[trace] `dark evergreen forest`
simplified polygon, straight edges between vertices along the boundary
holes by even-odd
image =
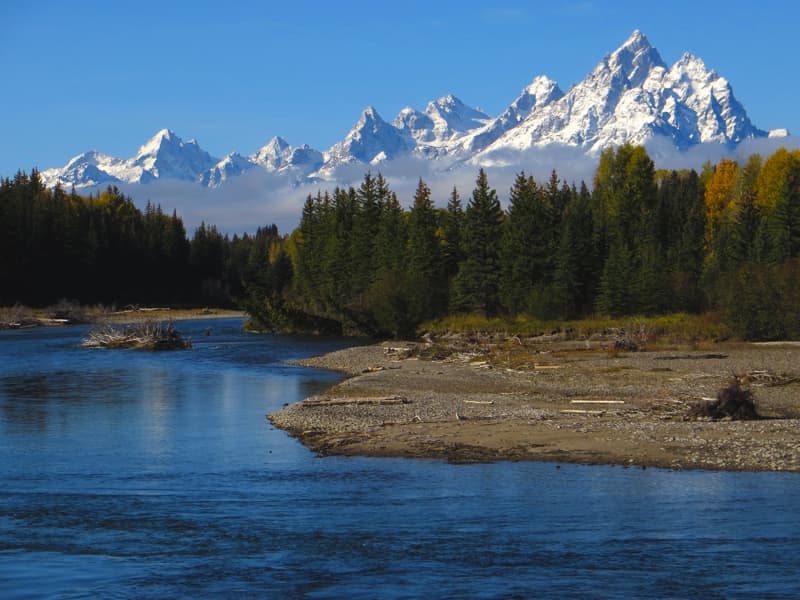
[[[121,305],[134,304],[233,306],[243,301],[246,282],[258,280],[270,245],[281,238],[275,226],[259,229],[256,234],[230,237],[221,235],[214,226],[201,225],[189,240],[180,217],[163,213],[160,207],[148,203],[143,213],[113,186],[95,196],[82,196],[73,192],[67,193],[60,187],[45,189],[35,169],[30,175],[20,172],[13,178],[0,181],[0,306],[19,303],[31,306],[44,306],[65,299],[91,304]]]
[[[543,182],[520,172],[511,188],[505,210],[482,169],[465,203],[454,188],[445,209],[435,209],[428,186],[421,179],[409,210],[404,210],[382,176],[367,174],[359,187],[318,193],[306,200],[300,225],[273,256],[280,268],[279,284],[248,307],[265,326],[311,328],[402,336],[412,335],[423,322],[452,313],[479,313],[488,317],[526,314],[542,320],[578,319],[595,314],[612,316],[715,312],[721,314],[734,334],[750,340],[800,337],[800,151],[780,150],[765,160],[754,155],[743,166],[727,158],[701,171],[658,171],[643,147],[627,145],[602,153],[591,187],[563,182],[555,171]]]
[[[542,320],[577,319],[596,314],[613,316],[711,312],[720,314],[733,333],[747,339],[798,338],[800,329],[800,151],[779,150],[765,160],[756,154],[742,164],[727,158],[700,171],[659,171],[643,147],[629,145],[603,151],[591,185],[563,182],[555,171],[546,182],[520,172],[510,189],[505,210],[482,169],[466,199],[454,188],[444,208],[437,208],[427,184],[421,179],[408,209],[404,209],[384,178],[367,173],[359,186],[318,192],[306,199],[299,228],[284,236],[273,226],[260,229],[255,235],[223,236],[213,226],[201,225],[189,240],[179,217],[149,205],[143,213],[113,187],[95,197],[44,189],[36,171],[0,183],[0,305],[21,302],[36,305],[67,297],[85,302],[243,305],[260,328],[399,336],[413,335],[423,322],[454,313],[477,313],[487,316],[529,315]]]

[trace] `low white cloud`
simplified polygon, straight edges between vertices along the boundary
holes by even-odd
[[[682,152],[675,149],[667,140],[655,138],[646,144],[648,153],[654,161],[657,168],[672,169],[694,169],[699,172],[706,162],[716,163],[723,158],[730,158],[743,163],[754,154],[760,154],[764,159],[780,148],[795,149],[800,148],[800,137],[793,136],[768,138],[754,138],[746,140],[734,146],[709,142],[696,145]]]
[[[336,181],[316,181],[299,184],[293,176],[253,170],[224,182],[219,188],[206,188],[191,182],[163,180],[148,184],[117,186],[143,208],[149,200],[170,214],[175,209],[183,219],[189,234],[202,222],[213,224],[226,233],[254,232],[260,226],[276,224],[281,232],[289,232],[298,225],[303,204],[308,195],[327,190],[332,193],[335,187],[359,186],[366,172],[382,173],[404,207],[410,207],[420,177],[431,189],[436,206],[445,206],[455,186],[465,207],[470,198],[480,166],[469,162],[451,164],[412,157],[407,157],[378,165],[352,164],[336,170]],[[505,205],[515,178],[522,171],[545,184],[554,168],[560,179],[578,185],[584,180],[590,188],[599,157],[588,155],[576,147],[553,145],[520,152],[492,153],[491,164],[484,165],[491,187],[497,190],[501,202]],[[658,168],[701,170],[705,162],[715,163],[726,157],[743,162],[755,152],[767,157],[780,147],[800,149],[800,136],[746,140],[736,147],[713,143],[701,144],[681,152],[667,140],[654,139],[647,143],[648,152]]]

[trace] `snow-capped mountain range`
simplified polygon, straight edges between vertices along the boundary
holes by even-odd
[[[787,134],[786,130],[762,131],[752,124],[743,106],[737,101],[727,80],[708,68],[701,59],[687,52],[670,67],[638,29],[616,50],[607,56],[581,81],[564,93],[554,81],[544,76],[537,76],[502,113],[494,118],[450,95],[428,103],[423,112],[407,106],[391,123],[384,120],[373,107],[367,107],[344,139],[322,152],[305,145],[294,147],[277,136],[249,157],[233,152],[221,159],[210,155],[193,140],[185,142],[172,131],[164,128],[142,146],[134,157],[122,160],[92,150],[73,158],[63,167],[42,171],[45,184],[81,187],[120,183],[146,183],[163,179],[188,180],[212,188],[253,169],[283,174],[298,182],[319,179],[336,180],[338,171],[345,166],[380,165],[405,157],[435,162],[436,169],[444,170],[458,163],[483,166],[512,165],[524,158],[526,152],[552,144],[574,147],[594,156],[605,148],[629,142],[644,143],[661,137],[682,151],[700,143],[736,144],[746,139]]]

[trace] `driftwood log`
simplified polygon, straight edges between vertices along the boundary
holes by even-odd
[[[739,378],[734,378],[730,385],[718,391],[716,399],[710,401],[704,400],[693,405],[686,414],[690,418],[707,418],[713,420],[727,419],[732,420],[754,420],[759,418],[752,392],[748,389],[742,388],[739,382]]]

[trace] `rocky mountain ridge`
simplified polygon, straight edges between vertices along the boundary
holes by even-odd
[[[638,29],[617,49],[602,59],[584,79],[563,93],[556,82],[543,75],[536,77],[502,113],[494,118],[450,95],[429,102],[424,111],[406,106],[391,123],[383,119],[374,107],[367,107],[344,139],[322,152],[306,145],[295,147],[277,136],[249,157],[233,152],[221,159],[210,155],[193,140],[185,142],[172,131],[164,128],[140,148],[134,158],[122,159],[91,151],[74,157],[63,167],[41,172],[46,185],[85,187],[115,183],[146,183],[163,179],[189,180],[210,188],[255,169],[284,174],[299,183],[318,179],[336,181],[341,168],[351,166],[377,166],[402,158],[433,161],[435,170],[444,170],[460,163],[483,166],[512,165],[523,162],[526,152],[551,145],[572,146],[594,156],[606,147],[663,138],[681,151],[705,142],[735,145],[746,139],[787,134],[786,130],[762,131],[752,124],[743,106],[735,97],[729,82],[688,52],[670,67]]]

